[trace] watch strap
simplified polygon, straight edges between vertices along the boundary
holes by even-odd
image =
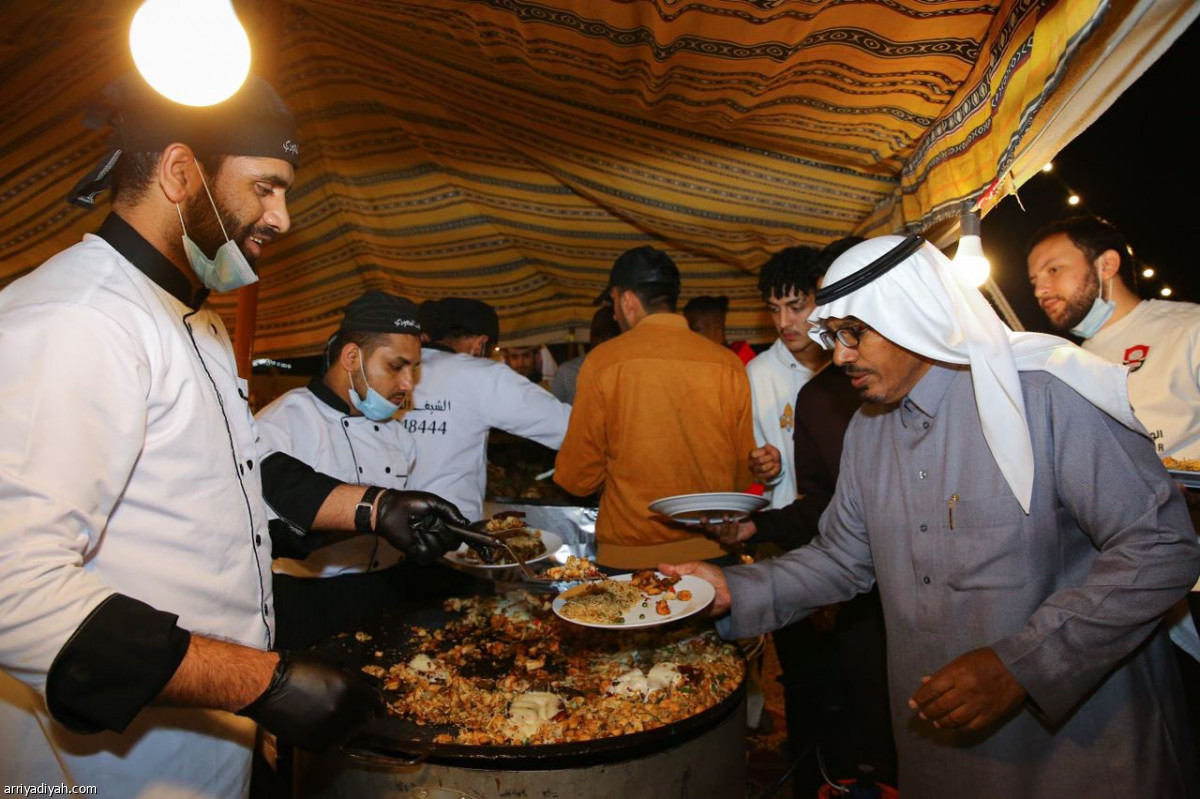
[[[375,499],[384,489],[378,486],[371,486],[366,489],[355,510],[355,530],[360,533],[373,533],[371,520]]]

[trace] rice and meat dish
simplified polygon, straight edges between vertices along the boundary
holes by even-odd
[[[1192,459],[1168,457],[1162,459],[1164,465],[1168,470],[1185,471],[1193,471],[1200,472],[1200,459]]]
[[[673,588],[680,578],[661,575],[651,569],[634,572],[629,581],[605,580],[593,582],[561,594],[565,601],[560,612],[567,618],[581,622],[599,624],[620,624],[625,622],[627,616],[637,610],[639,605],[648,609],[650,605],[648,600],[655,599],[654,612],[662,616],[671,615],[668,600],[680,599],[687,601],[691,599],[690,591],[677,596]]]
[[[654,596],[662,594],[673,594],[675,585],[680,581],[680,577],[661,575],[653,570],[642,570],[632,574],[630,583],[641,590],[645,595]],[[675,599],[673,595],[666,598]]]
[[[734,646],[721,642],[710,628],[677,624],[668,630],[597,632],[562,621],[551,613],[549,597],[526,594],[446,600],[446,609],[462,613],[437,631],[413,626],[403,629],[404,653],[375,651],[380,664],[363,669],[382,680],[390,712],[420,725],[440,728],[433,741],[476,745],[529,745],[591,740],[654,729],[696,715],[730,696],[743,681],[743,661]]]
[[[541,531],[531,528],[526,528],[514,535],[494,536],[505,543],[517,557],[526,562],[545,554],[546,549],[541,537]],[[466,550],[462,552],[462,559],[469,562],[487,563],[491,565],[514,564],[515,562],[502,547],[487,547],[468,542]]]
[[[519,512],[506,512],[501,514],[497,514],[487,521],[484,527],[484,532],[493,533],[523,528],[527,526],[524,516]]]
[[[505,543],[517,557],[526,562],[543,555],[547,550],[541,538],[541,531],[528,527],[521,513],[507,512],[495,516],[487,521],[483,528],[483,532]],[[462,559],[468,562],[483,563],[493,565],[515,564],[515,562],[502,547],[483,547],[468,541],[467,548],[462,554]]]
[[[629,582],[604,581],[589,583],[563,595],[566,599],[561,609],[562,615],[573,620],[590,623],[607,624],[620,623],[630,611],[643,601],[644,597],[641,589]]]
[[[587,558],[581,558],[574,555],[569,555],[565,564],[551,567],[545,571],[545,575],[555,580],[571,581],[603,579],[605,575],[597,569],[595,565]]]

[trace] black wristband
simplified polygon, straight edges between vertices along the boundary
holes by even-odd
[[[355,515],[355,530],[360,533],[373,533],[373,528],[371,521],[375,498],[385,489],[378,486],[369,486],[356,506]]]

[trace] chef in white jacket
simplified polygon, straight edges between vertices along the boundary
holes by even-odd
[[[261,453],[284,452],[322,472],[344,481],[372,485],[371,494],[385,488],[405,489],[416,458],[414,437],[392,416],[414,387],[414,375],[421,358],[419,310],[409,299],[371,290],[349,303],[328,348],[329,367],[306,386],[288,391],[257,413]],[[368,624],[388,607],[419,592],[413,590],[419,584],[428,594],[443,577],[448,583],[457,573],[424,565],[402,564],[403,553],[374,534],[359,534],[334,540],[311,551],[302,545],[291,552],[281,551],[286,532],[275,526],[274,592],[278,638],[282,647],[309,647],[338,633]],[[433,580],[421,580],[429,569],[439,572]]]
[[[263,247],[290,227],[285,199],[299,155],[293,118],[272,88],[254,76],[226,103],[202,109],[183,108],[160,97],[134,73],[111,84],[94,116],[113,126],[112,152],[72,190],[72,201],[90,208],[101,191],[113,188],[113,209],[99,230],[0,291],[0,602],[0,784],[95,785],[104,796],[235,797],[247,793],[255,723],[295,744],[316,750],[345,737],[379,707],[379,695],[358,676],[301,653],[274,652],[265,493],[306,529],[352,529],[358,515],[382,535],[432,556],[454,542],[441,541],[428,500],[394,492],[359,510],[363,487],[342,485],[280,455],[260,460],[244,381],[238,377],[228,336],[219,315],[204,303],[209,290],[226,291],[257,279],[251,266]],[[296,504],[279,475],[302,488],[307,501]]]
[[[422,325],[429,342],[423,349],[419,380],[401,420],[416,441],[418,458],[408,486],[442,496],[473,520],[481,517],[486,483],[486,449],[489,428],[495,428],[530,439],[556,450],[560,447],[567,427],[571,407],[505,365],[487,358],[499,337],[498,317],[491,306],[481,301],[463,298],[446,298],[422,304]]]

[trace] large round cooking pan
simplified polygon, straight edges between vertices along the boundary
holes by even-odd
[[[410,720],[389,714],[376,719],[344,747],[345,753],[356,761],[384,766],[409,765],[424,761],[445,765],[485,767],[510,770],[564,768],[601,764],[660,752],[691,739],[718,725],[737,709],[745,692],[744,677],[736,690],[716,705],[678,722],[645,731],[591,740],[551,744],[517,745],[475,745],[433,742],[439,734],[456,732],[454,727],[419,725]],[[321,651],[348,667],[357,669],[369,664],[387,666],[410,659],[417,649],[408,639],[411,626],[420,626],[432,631],[442,627],[456,615],[446,611],[439,605],[413,607],[385,616],[376,630],[360,630],[371,635],[371,640],[361,642],[353,635],[334,639],[321,647]],[[384,657],[374,656],[380,650]]]

